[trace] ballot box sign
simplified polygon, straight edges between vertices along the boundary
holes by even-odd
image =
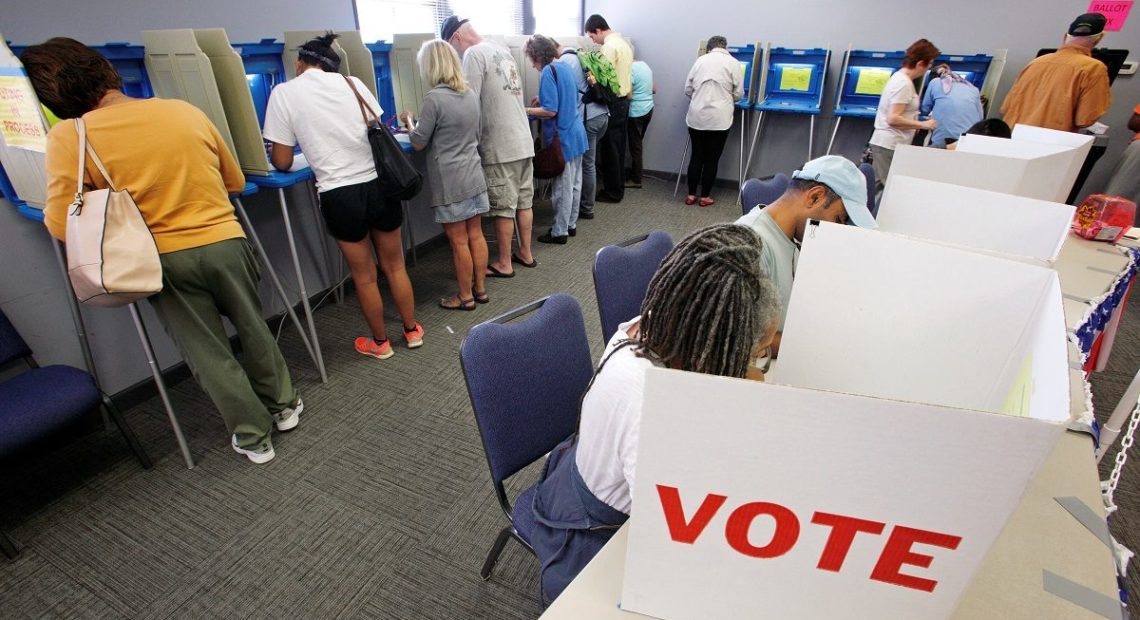
[[[0,132],[7,146],[34,151],[42,153],[46,151],[46,130],[44,120],[40,112],[40,107],[31,84],[22,69],[14,67],[0,68]]]
[[[761,618],[947,618],[1060,432],[1059,426],[1035,420],[655,369],[647,377],[621,608],[667,620]]]
[[[1044,267],[852,227],[821,224],[805,236],[779,357],[767,384],[658,368],[647,371],[621,608],[667,620],[738,618],[948,618],[1062,430],[1069,414],[1065,328],[1056,274]]]
[[[1103,14],[1107,19],[1105,29],[1109,31],[1117,31],[1121,30],[1132,8],[1133,1],[1129,0],[1093,0],[1090,4],[1087,12]]]
[[[881,231],[1000,254],[1045,264],[1054,262],[1068,233],[1075,210],[1074,206],[902,175],[893,175],[889,190],[884,192],[876,219]]]

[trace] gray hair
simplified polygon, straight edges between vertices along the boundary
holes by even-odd
[[[1104,31],[1095,35],[1083,36],[1065,35],[1065,45],[1074,45],[1087,48],[1091,50],[1097,46],[1104,37]]]
[[[685,237],[667,254],[651,281],[641,308],[639,353],[653,355],[670,367],[707,374],[735,377],[745,377],[755,346],[779,320],[781,311],[778,291],[771,278],[760,269],[762,241],[752,229],[734,224],[718,224],[697,230]]]
[[[558,47],[554,40],[539,34],[535,34],[527,40],[524,49],[525,54],[529,59],[543,67],[551,63],[558,58]]]
[[[724,36],[716,35],[709,38],[706,44],[706,52],[710,52],[714,49],[719,48],[727,48],[727,40]]]

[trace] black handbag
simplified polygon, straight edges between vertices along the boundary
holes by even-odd
[[[540,179],[551,179],[557,177],[565,170],[566,162],[561,147],[558,133],[557,118],[554,118],[553,136],[549,144],[541,146],[542,139],[541,122],[539,134],[537,140],[539,145],[535,150],[533,161],[534,177]],[[558,79],[555,68],[551,66],[551,71],[557,88]]]
[[[388,199],[397,200],[409,200],[420,193],[423,183],[422,175],[414,168],[398,142],[362,98],[354,83],[346,77],[342,76],[354,92],[360,108],[362,117],[367,128],[367,138],[371,148],[382,194]]]

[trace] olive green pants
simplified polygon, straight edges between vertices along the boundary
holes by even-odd
[[[271,413],[290,407],[297,398],[286,363],[263,317],[257,290],[260,266],[247,241],[241,237],[160,255],[163,272],[163,290],[149,300],[170,335],[178,345],[195,378],[212,400],[241,448],[256,446],[269,439],[272,425]],[[241,363],[236,359],[222,321],[224,315],[236,328],[243,350]]]

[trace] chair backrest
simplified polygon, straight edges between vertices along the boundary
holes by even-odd
[[[31,350],[1,309],[0,311],[0,365],[4,365],[15,360],[32,356]]]
[[[557,293],[472,327],[460,345],[460,361],[494,484],[503,499],[502,482],[549,452],[576,430],[579,403],[594,369],[581,309],[575,298],[569,294]],[[526,315],[525,320],[513,321]]]
[[[867,185],[868,207],[871,212],[872,216],[877,218],[878,202],[875,197],[875,193],[876,179],[874,169],[872,165],[868,163],[860,163],[859,168],[865,177]]]
[[[627,240],[615,245],[602,247],[596,254],[593,271],[594,285],[601,324],[603,341],[607,341],[615,333],[619,324],[638,315],[647,291],[649,283],[663,259],[674,246],[673,238],[664,231],[656,230],[644,235]]]
[[[741,190],[741,199],[742,213],[746,214],[757,205],[769,205],[781,196],[786,190],[790,181],[788,176],[782,173],[778,173],[768,180],[750,179],[745,182]]]

